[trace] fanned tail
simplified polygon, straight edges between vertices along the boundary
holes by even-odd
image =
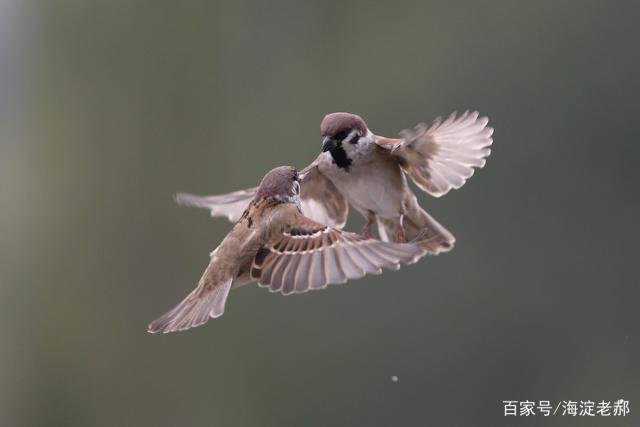
[[[455,243],[455,237],[443,226],[423,209],[418,204],[414,194],[406,203],[407,211],[403,220],[406,240],[409,242],[418,243],[432,254],[450,251],[453,247]],[[399,218],[378,218],[378,228],[381,239],[385,241],[394,241],[400,226]]]

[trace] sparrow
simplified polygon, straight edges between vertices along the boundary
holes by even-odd
[[[326,288],[330,284],[338,284],[370,274],[380,274],[382,268],[397,269],[402,264],[412,264],[428,252],[421,245],[412,243],[388,243],[339,230],[317,222],[303,215],[300,197],[300,174],[292,167],[284,166],[272,170],[263,179],[250,202],[231,231],[211,254],[209,263],[195,289],[177,306],[151,323],[147,330],[152,333],[181,331],[204,324],[210,318],[216,318],[223,314],[227,298],[231,289],[253,282],[274,292],[279,292],[285,295]]]
[[[361,117],[355,114],[339,112],[326,115],[321,123],[322,151],[312,163],[301,171],[302,203],[303,213],[314,220],[338,228],[344,227],[348,213],[349,203],[367,220],[361,235],[372,238],[372,226],[377,223],[379,238],[384,241],[405,242],[419,240],[433,254],[453,249],[455,237],[420,206],[414,193],[408,185],[409,178],[418,188],[434,197],[441,197],[451,190],[460,188],[473,174],[475,168],[482,168],[491,151],[493,129],[487,126],[488,117],[480,117],[479,112],[467,112],[459,116],[454,113],[444,120],[436,118],[431,125],[419,124],[414,129],[401,131],[399,138],[390,138],[374,134]],[[213,216],[226,216],[233,221],[238,217],[256,192],[256,187],[223,195],[207,196],[179,193],[176,198],[179,204],[208,208]]]

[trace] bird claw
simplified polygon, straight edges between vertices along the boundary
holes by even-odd
[[[407,243],[406,233],[404,227],[402,227],[402,226],[398,228],[395,238],[395,241],[398,243]]]
[[[396,233],[395,240],[398,243],[407,243],[406,232],[405,233],[404,220],[404,214],[401,214],[400,216],[398,228]]]
[[[373,212],[369,212],[366,218],[367,221],[361,232],[362,236],[368,239],[373,239],[374,237],[372,230],[372,227],[376,220],[375,214]]]
[[[361,232],[361,235],[367,239],[371,239],[373,238],[372,225],[370,224],[368,224],[364,226]]]

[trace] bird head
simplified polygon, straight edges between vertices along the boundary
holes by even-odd
[[[356,153],[368,147],[373,141],[373,135],[362,118],[355,114],[340,112],[329,114],[325,116],[321,124],[320,128],[322,140],[322,152],[330,152],[338,166],[347,169],[351,166],[352,160]]]
[[[300,177],[296,169],[290,166],[282,166],[271,170],[263,178],[254,198],[257,201],[266,198],[273,198],[285,203],[289,203],[300,204]]]

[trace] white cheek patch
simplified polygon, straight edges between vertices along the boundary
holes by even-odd
[[[347,136],[344,140],[344,143],[348,143],[350,144],[351,142],[356,136],[358,132],[358,130],[357,129],[353,129]]]
[[[353,144],[346,141],[350,141],[357,134],[357,130],[353,130],[345,139],[342,145],[343,148],[347,154],[347,155],[352,161],[357,162],[361,158],[366,156],[372,151],[373,143],[374,138],[372,133],[369,130],[366,135],[360,137],[357,143]]]

